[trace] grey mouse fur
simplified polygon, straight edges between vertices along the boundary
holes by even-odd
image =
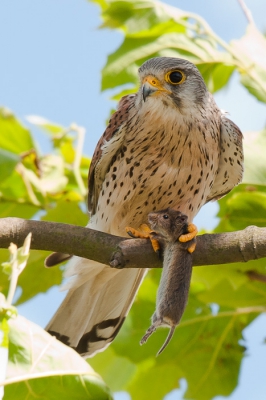
[[[159,327],[170,327],[170,331],[165,342],[157,354],[158,355],[165,349],[173,335],[176,327],[179,323],[185,309],[187,302],[190,284],[192,269],[192,256],[187,250],[194,240],[182,244],[178,239],[181,235],[187,233],[188,224],[186,215],[178,211],[169,208],[164,210],[150,213],[148,217],[149,224],[154,232],[152,237],[156,239],[163,240],[164,248],[163,269],[157,294],[156,305],[156,309],[152,317],[152,324],[143,337],[140,342],[141,345],[145,343],[152,333]]]

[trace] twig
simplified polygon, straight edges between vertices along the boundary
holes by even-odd
[[[9,262],[11,268],[10,280],[10,284],[6,302],[8,306],[12,306],[13,300],[17,286],[18,278],[20,274],[26,266],[30,251],[31,238],[32,236],[30,232],[26,237],[24,241],[23,245],[19,250],[14,243],[9,244],[10,258],[10,262]],[[1,265],[8,264],[7,263]]]
[[[249,23],[255,25],[254,20],[252,16],[252,13],[251,12],[246,5],[244,1],[245,0],[238,0],[239,3]]]

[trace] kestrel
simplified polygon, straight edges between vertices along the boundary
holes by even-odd
[[[208,91],[201,75],[196,66],[184,59],[164,57],[157,57],[146,61],[139,69],[140,88],[137,93],[122,98],[94,152],[89,173],[89,207],[90,215],[89,228],[120,236],[126,236],[125,226],[137,227],[146,222],[149,213],[170,207],[186,214],[191,222],[202,206],[209,201],[219,199],[242,180],[243,163],[242,135],[238,127],[223,114]],[[67,270],[67,276],[73,276],[68,294],[48,326],[48,331],[83,355],[90,356],[106,348],[114,339],[121,327],[130,309],[138,289],[146,273],[144,269],[131,269],[117,270],[92,261],[75,257],[74,261]],[[58,254],[58,261],[62,261],[63,255]]]

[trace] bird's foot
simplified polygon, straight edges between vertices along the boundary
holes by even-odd
[[[142,224],[139,229],[140,230],[137,230],[131,227],[127,227],[125,228],[128,235],[134,238],[137,238],[150,239],[152,246],[154,250],[157,254],[159,254],[160,248],[159,242],[155,239],[154,240],[153,236],[155,233],[155,232],[151,230],[147,224]]]
[[[179,237],[179,241],[183,243],[190,241],[195,238],[198,232],[198,230],[196,226],[194,224],[190,223],[188,226],[188,233],[184,234]],[[196,246],[196,242],[194,240],[189,246],[187,250],[189,251],[187,252],[193,253],[195,250]]]

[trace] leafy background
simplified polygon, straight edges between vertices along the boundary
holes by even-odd
[[[113,2],[109,8],[107,2],[99,2],[103,10],[103,24],[109,28],[120,28],[120,34],[108,31],[88,32],[88,21],[98,16],[97,9],[89,3],[77,1],[78,7],[71,7],[70,2],[35,7],[32,1],[23,1],[22,14],[26,8],[33,14],[22,40],[8,29],[10,43],[6,50],[7,60],[13,59],[10,50],[12,46],[17,49],[16,62],[10,63],[11,71],[17,72],[13,75],[6,66],[3,71],[9,89],[4,91],[3,103],[13,109],[23,120],[35,137],[7,109],[1,109],[1,170],[5,171],[0,190],[3,195],[0,204],[1,216],[35,217],[85,225],[87,219],[82,201],[89,157],[82,157],[80,174],[75,169],[75,160],[81,158],[76,146],[82,142],[82,129],[70,123],[74,120],[88,129],[84,153],[91,155],[111,107],[105,98],[111,95],[119,98],[121,93],[132,89],[136,83],[135,72],[144,57],[156,54],[182,55],[197,63],[212,92],[226,84],[233,71],[239,70],[242,82],[254,96],[265,102],[265,72],[258,59],[254,60],[254,54],[265,59],[263,44],[254,52],[250,45],[243,55],[243,46],[248,40],[231,42],[229,52],[227,48],[222,52],[222,42],[216,43],[217,37],[206,35],[206,26],[199,20],[194,35],[188,42],[185,25],[191,16],[182,11],[174,12],[155,3],[135,1],[135,2]],[[229,395],[237,384],[240,365],[243,365],[243,355],[249,355],[249,349],[245,333],[243,338],[242,330],[257,316],[262,306],[265,306],[265,285],[259,282],[252,282],[244,272],[252,269],[265,274],[264,260],[248,264],[219,267],[219,274],[217,268],[197,268],[194,272],[189,305],[172,345],[172,352],[163,354],[159,359],[153,358],[165,336],[165,331],[159,332],[141,349],[137,343],[147,327],[153,308],[160,271],[152,271],[139,293],[135,306],[115,343],[105,352],[91,360],[91,364],[103,377],[113,391],[129,390],[132,398],[147,398],[147,395],[159,399],[178,386],[179,379],[185,378],[187,383],[180,381],[183,388],[187,385],[188,388],[184,398],[210,399],[217,395]],[[265,164],[263,163],[263,148],[266,135],[262,132],[246,134],[246,182],[220,202],[218,231],[240,229],[252,223],[265,227]],[[233,112],[232,118],[244,130],[260,131],[265,125],[265,105],[248,100],[252,97],[235,85],[237,78],[236,71],[232,76],[234,90],[216,95],[220,106]],[[201,13],[226,41],[243,35],[246,22],[241,10],[235,3],[205,2],[205,10],[194,2],[186,2],[186,7],[191,6],[191,11]],[[61,269],[46,270],[42,266],[45,254],[33,251],[28,266],[19,279],[20,291],[17,296],[17,303],[21,304],[61,281]],[[21,307],[30,318],[44,324],[45,315],[39,316],[42,308],[36,297],[27,308]],[[102,88],[108,91],[104,96],[97,96],[95,82],[100,83],[99,66],[103,66],[106,53],[111,54],[103,71]],[[53,308],[58,306],[58,297],[51,290],[41,303],[51,310],[47,303],[53,303]],[[67,127],[52,124],[41,119],[25,119],[28,114],[42,115],[52,120],[59,121]],[[202,218],[214,220],[210,216],[214,208],[207,208]],[[7,289],[7,279],[1,275],[0,280],[3,292]],[[242,18],[242,31],[230,31]],[[249,2],[253,12],[259,2]],[[258,34],[249,28],[248,38]],[[63,23],[53,16],[63,14]],[[48,34],[48,27],[52,32],[50,39],[41,35]],[[183,8],[183,3],[176,1],[171,3]],[[16,41],[25,40],[24,46],[18,46]],[[38,40],[33,41],[32,32],[36,32]],[[253,71],[249,66],[255,62],[257,66]],[[21,66],[15,70],[11,68],[11,64]],[[265,381],[260,381],[260,394]],[[2,260],[6,259],[6,252],[1,253]],[[54,149],[53,155],[49,155],[47,150]],[[16,26],[23,26],[19,18]],[[33,65],[25,61],[29,57]],[[40,132],[46,132],[48,140]],[[175,398],[182,395],[174,392]],[[80,26],[78,36],[76,24]],[[68,22],[67,13],[72,16]],[[19,5],[15,15],[19,15]],[[40,149],[36,141],[41,143]]]

